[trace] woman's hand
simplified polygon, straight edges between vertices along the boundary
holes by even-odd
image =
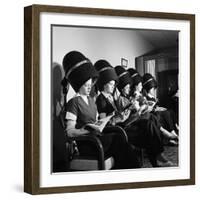
[[[67,127],[66,131],[69,137],[75,137],[81,135],[88,134],[89,132],[89,131],[83,128],[77,129],[76,127],[75,129],[76,122],[72,120],[68,120],[67,123]]]
[[[90,133],[89,131],[83,128],[79,129],[73,128],[75,129],[71,129],[67,130],[67,133],[69,137],[74,137],[84,135]]]
[[[138,110],[139,115],[143,114],[145,110],[148,111],[148,106],[146,105],[142,105],[139,110],[139,112]]]
[[[76,130],[79,130],[81,135],[87,134],[91,132],[83,128],[79,129]]]

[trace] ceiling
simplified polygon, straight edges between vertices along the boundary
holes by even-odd
[[[152,45],[153,45],[155,49],[165,48],[168,47],[177,46],[178,44],[178,31],[159,30],[158,30],[140,30],[138,31],[141,36]]]

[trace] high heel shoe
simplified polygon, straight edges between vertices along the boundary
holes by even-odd
[[[172,146],[178,146],[178,142],[174,140],[169,140],[167,144],[167,145]]]
[[[171,139],[178,139],[178,137],[175,132],[175,131],[170,132],[165,129],[161,127],[161,129],[160,129],[162,133],[166,138]]]
[[[170,139],[178,139],[178,136],[174,130],[172,130],[171,133],[173,137],[173,138]]]

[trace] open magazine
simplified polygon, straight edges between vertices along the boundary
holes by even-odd
[[[143,110],[141,114],[146,114],[144,113],[149,112],[153,111],[153,110],[155,107],[157,103],[158,102],[152,101],[147,101],[148,105],[146,108],[146,109]]]
[[[165,111],[166,109],[166,108],[158,106],[157,104],[157,100],[156,102],[154,101],[148,101],[148,105],[150,110],[152,109],[153,111],[153,108],[155,112],[160,111]]]
[[[90,123],[86,124],[84,128],[88,130],[88,129],[92,130],[96,130],[102,132],[107,123],[108,123],[113,116],[114,115],[110,115],[106,117],[99,120],[94,123]]]

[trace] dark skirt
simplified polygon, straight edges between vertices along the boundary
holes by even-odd
[[[164,111],[157,111],[152,113],[157,117],[157,118],[162,126],[162,127],[171,132],[173,130],[175,130],[175,122],[176,124],[175,116],[174,112],[170,110],[166,110]]]
[[[104,151],[105,157],[113,156],[115,163],[114,169],[123,169],[140,168],[141,164],[138,157],[137,151],[133,148],[131,144],[128,143],[125,136],[117,131],[116,129],[110,130],[111,131],[106,130],[108,131],[103,132],[101,136],[98,136],[102,144]],[[96,153],[92,147],[90,146],[92,145],[88,145],[84,144],[78,144],[78,148],[80,153],[83,155],[88,155],[92,156],[96,155]]]
[[[128,136],[129,140],[129,142],[136,146],[140,147],[145,149],[148,155],[157,157],[156,156],[159,154],[164,151],[163,144],[163,138],[161,137],[160,128],[161,125],[160,124],[156,117],[150,113],[148,115],[144,115],[139,119],[130,125],[129,127],[125,128],[125,130]]]

